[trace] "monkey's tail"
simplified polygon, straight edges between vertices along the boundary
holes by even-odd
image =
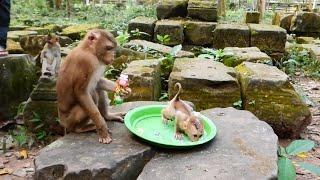
[[[178,81],[175,85],[175,89],[179,88],[178,89],[178,90],[176,94],[173,99],[177,100],[175,101],[179,100],[179,98],[181,91],[182,87],[180,83]]]

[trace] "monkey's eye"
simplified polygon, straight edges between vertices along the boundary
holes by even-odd
[[[112,46],[106,46],[106,50],[110,51],[114,49],[114,47]]]

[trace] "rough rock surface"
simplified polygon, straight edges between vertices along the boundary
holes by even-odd
[[[37,32],[35,31],[30,31],[25,30],[21,31],[9,31],[8,34],[8,39],[11,39],[15,41],[19,41],[20,38],[25,36],[36,35],[37,35]]]
[[[141,48],[146,47],[146,49],[151,50],[157,51],[163,55],[169,54],[171,52],[172,48],[172,47],[167,46],[160,44],[155,43],[143,40],[131,40],[131,41],[125,44],[124,47],[129,48],[131,48],[136,49],[137,47]],[[176,55],[176,57],[194,57],[194,53],[187,51],[180,50]]]
[[[241,99],[240,94],[240,86],[237,80],[236,74],[233,68],[227,67],[221,63],[198,58],[183,58],[179,59],[176,59],[174,65],[172,73],[170,74],[169,83],[169,95],[170,99],[175,95],[176,91],[174,90],[174,86],[176,82],[181,83],[182,87],[181,99],[183,99],[194,103],[196,109],[201,110],[216,107],[228,107],[233,106],[233,103],[238,101]]]
[[[30,27],[25,30],[33,31],[36,31],[38,35],[46,35],[51,32],[50,31],[48,28],[40,27]]]
[[[112,133],[113,140],[111,144],[99,144],[96,133],[69,134],[57,140],[41,150],[39,155],[35,160],[35,179],[40,180],[64,178],[62,179],[135,179],[142,170],[144,166],[154,155],[154,151],[149,147],[139,141],[129,133],[124,124],[115,122],[108,122],[108,126]],[[122,112],[126,112],[136,107],[151,104],[164,104],[157,102],[134,102],[130,103],[126,103],[112,108],[113,111]]]
[[[7,49],[10,54],[23,54],[24,51],[21,46],[19,42],[14,41],[11,39],[7,39]]]
[[[287,36],[286,30],[278,26],[273,25],[259,24],[249,24],[250,31],[251,33],[251,37],[250,46],[254,46],[259,48],[261,51],[269,53],[276,52],[284,52],[285,50],[285,45]]]
[[[163,0],[159,2],[156,9],[158,19],[167,19],[173,17],[186,17],[188,12],[187,13],[188,0],[174,0],[176,1],[168,0]]]
[[[183,23],[182,21],[170,20],[159,20],[161,21],[157,21],[154,32],[154,41],[157,42],[158,42],[157,35],[163,36],[168,35],[169,35],[170,39],[169,41],[163,43],[166,45],[172,46],[182,44],[184,41],[184,30]]]
[[[187,21],[185,24],[185,36],[189,44],[201,46],[211,46],[213,42],[213,32],[217,24],[218,23],[213,22],[209,22],[193,21]]]
[[[290,32],[291,22],[292,19],[294,15],[293,13],[286,13],[280,12],[276,12],[273,18],[272,23],[273,25],[277,25],[285,29],[288,33]]]
[[[215,30],[214,31],[213,40],[213,44],[214,48],[218,49],[222,49],[226,47],[249,47],[250,45],[250,33],[249,28],[247,25],[235,24],[218,24]]]
[[[217,1],[207,1],[193,0],[189,0],[188,5],[188,15],[189,17],[205,21],[213,22],[217,22],[218,17],[217,12]]]
[[[223,59],[223,63],[228,66],[234,67],[240,64],[245,61],[251,62],[255,62],[264,63],[271,62],[272,64],[272,59],[266,54],[262,52],[256,47],[239,48],[237,47],[228,47],[224,49],[224,53],[225,55]]]
[[[233,108],[217,108],[200,112],[211,119],[217,127],[218,132],[215,138],[212,142],[190,150],[172,151],[162,150],[147,164],[138,178],[140,180],[185,179],[197,179],[201,180],[214,179],[276,179],[277,175],[277,143],[278,139],[270,126],[266,123],[257,119],[251,112],[236,110]]]
[[[289,77],[283,72],[275,67],[257,63],[245,62],[235,68],[238,72],[242,91],[243,108],[253,113],[260,119],[270,124],[279,137],[298,137],[301,132],[311,121],[311,112],[289,81]]]
[[[74,40],[78,40],[82,38],[86,33],[88,31],[91,29],[99,28],[99,25],[95,24],[83,24],[81,25],[76,25],[70,26],[66,28],[63,29],[61,35],[63,36],[67,36]]]
[[[320,15],[316,14],[318,13],[306,12],[301,12],[303,13],[299,13],[293,17],[292,22],[290,29],[291,31],[299,34],[300,33],[320,33]]]
[[[152,41],[153,39],[154,30],[156,21],[156,19],[147,17],[138,17],[136,18],[131,20],[128,25],[128,31],[131,35],[130,39],[141,39],[149,41]],[[138,30],[139,32],[148,33],[146,34],[141,34],[137,36],[135,31]]]
[[[160,66],[160,60],[154,59],[150,59],[148,60],[144,60],[134,61],[127,65],[129,66],[121,73],[129,75],[130,83],[130,88],[132,89],[132,93],[130,97],[129,96],[128,101],[137,100],[158,100],[160,96],[161,92]]]
[[[245,23],[250,23],[259,24],[260,20],[260,13],[257,11],[248,11],[250,12],[246,12],[245,17]]]
[[[24,51],[34,56],[38,55],[42,50],[46,42],[46,37],[43,35],[31,35],[29,36],[25,36],[20,38],[20,44]]]
[[[33,88],[33,86],[36,82],[35,64],[31,57],[25,54],[19,55],[11,55],[4,57],[0,57],[0,86],[1,84],[0,93],[0,100],[1,104],[0,109],[0,120],[7,120],[12,119],[16,114],[18,105],[23,101],[27,100]]]

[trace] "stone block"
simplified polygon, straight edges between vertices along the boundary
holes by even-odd
[[[213,22],[217,22],[218,17],[217,12],[217,2],[215,1],[207,1],[193,0],[189,0],[188,5],[188,16],[192,18],[199,19],[199,20]]]
[[[239,74],[239,79],[242,91],[242,101],[244,109],[249,111],[256,115],[261,120],[265,121],[272,126],[277,135],[282,138],[294,138],[298,137],[302,131],[311,121],[311,113],[309,109],[295,90],[290,82],[289,77],[283,72],[276,67],[263,64],[255,63],[245,62],[235,68]]]
[[[25,30],[21,31],[9,31],[8,34],[8,39],[11,39],[15,41],[19,41],[20,38],[26,36],[38,35],[37,34],[37,32],[35,31],[30,31]]]
[[[50,33],[50,30],[48,28],[40,27],[30,27],[25,30],[33,31],[36,31],[38,35],[46,35]]]
[[[236,73],[233,68],[227,67],[221,63],[199,58],[182,58],[175,60],[174,66],[169,78],[169,98],[172,99],[176,92],[174,88],[175,83],[177,82],[181,83],[182,87],[181,99],[194,103],[196,110],[201,110],[216,107],[229,107],[233,106],[233,103],[238,101],[241,99],[240,92],[240,86],[237,80]]]
[[[247,25],[237,24],[218,24],[214,31],[213,40],[213,47],[217,49],[223,49],[226,47],[249,47],[250,45],[250,33],[249,28]]]
[[[24,36],[20,38],[20,44],[21,46],[25,52],[34,56],[38,55],[42,50],[46,42],[46,36],[44,35],[31,35],[27,36]]]
[[[176,1],[168,0],[161,0],[157,5],[156,11],[158,20],[159,19],[166,19],[174,17],[186,17],[188,12],[187,13],[188,0],[174,0]]]
[[[250,23],[259,24],[260,22],[260,13],[256,11],[249,11],[245,13],[245,23]]]
[[[294,15],[293,13],[276,12],[274,15],[272,22],[273,25],[277,25],[285,29],[288,33],[291,32],[290,29],[291,25],[291,21]]]
[[[160,20],[162,21],[157,21],[154,32],[154,41],[157,42],[158,42],[157,35],[163,36],[168,35],[169,35],[170,39],[168,42],[164,42],[164,45],[174,46],[175,45],[183,44],[184,40],[184,30],[183,23],[182,21],[168,20]]]
[[[292,21],[290,29],[293,32],[298,34],[309,33],[320,33],[320,15],[316,14],[318,13],[308,12],[302,12],[300,13],[299,13],[292,18]]]
[[[201,46],[212,46],[213,40],[213,32],[217,24],[218,23],[213,22],[209,22],[191,21],[187,21],[185,24],[185,36],[189,44]]]
[[[128,29],[128,31],[131,35],[130,39],[141,39],[149,41],[152,41],[153,39],[154,30],[156,21],[154,18],[144,17],[138,17],[134,19],[133,19],[129,22]],[[143,34],[135,35],[137,34],[136,30],[140,31],[139,32],[145,33],[147,34]]]

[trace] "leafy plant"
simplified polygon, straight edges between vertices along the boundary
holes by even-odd
[[[130,36],[131,35],[126,32],[125,33],[123,32],[118,32],[119,35],[116,37],[116,39],[120,45],[121,46],[122,46],[129,41]]]
[[[237,109],[241,109],[239,110],[243,109],[242,104],[242,100],[239,100],[233,103],[233,107]]]
[[[211,59],[215,61],[221,61],[224,56],[225,56],[223,51],[222,49],[214,50],[216,49],[206,48],[202,48],[200,51],[200,55],[199,53],[198,57],[207,59]]]
[[[151,38],[151,35],[147,33],[143,32],[142,32],[138,29],[134,29],[136,30],[131,30],[130,32],[131,36],[138,37],[142,36],[140,35],[150,36]]]
[[[278,175],[278,179],[281,180],[295,179],[296,177],[295,164],[301,168],[302,168],[311,172],[312,173],[317,174],[315,175],[320,176],[320,167],[305,162],[293,163],[290,159],[290,158],[299,154],[307,152],[314,148],[315,144],[313,141],[309,140],[295,140],[289,145],[285,148],[279,146],[278,151],[279,160],[278,161],[278,171],[279,169]]]
[[[157,41],[161,44],[167,44],[170,40],[171,39],[169,35],[162,35],[164,36],[160,35],[155,36],[157,37]]]
[[[27,102],[28,101],[25,101],[21,102],[18,106],[16,116],[13,118],[16,119],[22,116],[23,114],[24,109]]]
[[[15,145],[20,148],[27,148],[25,147],[32,148],[30,147],[34,144],[34,140],[32,136],[27,133],[27,129],[24,126],[18,125],[17,124],[16,129],[15,129],[9,132],[10,134],[13,138]]]

